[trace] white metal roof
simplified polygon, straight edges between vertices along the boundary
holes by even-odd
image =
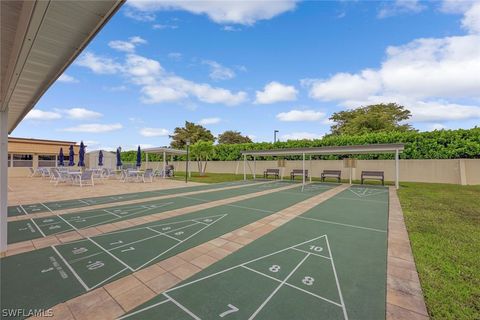
[[[340,146],[314,147],[308,148],[295,148],[256,150],[241,151],[243,155],[262,156],[276,156],[299,155],[305,154],[308,155],[330,155],[353,154],[362,154],[385,153],[394,153],[398,150],[400,152],[404,150],[404,144],[399,143],[395,144],[372,144],[362,145]]]
[[[187,153],[185,150],[169,148],[167,147],[156,147],[152,148],[142,149],[143,152],[147,153],[162,154],[164,153],[168,155],[182,155]]]
[[[2,55],[0,105],[0,110],[5,111],[8,107],[8,132],[11,133],[19,123],[32,108],[46,91],[73,61],[121,6],[125,0],[67,1],[46,0],[42,1],[2,1],[1,5]]]

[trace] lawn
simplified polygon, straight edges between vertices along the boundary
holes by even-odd
[[[480,186],[465,186],[441,184],[411,183],[402,183],[402,188],[398,190],[419,275],[429,314],[432,319],[480,319]]]
[[[206,173],[205,176],[200,176],[198,172],[192,172],[190,178],[189,176],[188,181],[194,182],[209,183],[214,183],[234,181],[241,180],[244,178],[243,174],[217,173]],[[174,180],[180,180],[185,181],[185,172],[175,172]],[[247,179],[252,179],[251,175],[247,175]]]

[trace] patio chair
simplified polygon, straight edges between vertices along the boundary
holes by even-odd
[[[80,175],[74,178],[73,183],[74,185],[78,185],[81,187],[88,185],[94,186],[93,171],[89,170],[87,170]]]
[[[60,182],[67,182],[70,178],[68,175],[63,172],[61,172],[55,168],[52,168],[51,172],[52,174],[52,178],[50,181],[50,182],[54,182],[56,187]]]
[[[102,177],[105,178],[115,177],[115,175],[116,175],[114,171],[109,168],[103,168],[102,173]]]
[[[36,175],[37,171],[32,167],[30,167],[29,170],[30,172],[29,177],[34,177]]]
[[[146,182],[146,180],[149,180],[150,183],[152,183],[154,178],[154,174],[153,169],[146,169],[143,175],[143,182]]]

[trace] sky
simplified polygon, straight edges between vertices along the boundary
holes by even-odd
[[[123,150],[168,145],[174,129],[189,121],[201,124],[217,135],[227,130],[236,130],[256,141],[273,141],[273,130],[278,130],[278,139],[317,139],[329,132],[331,113],[376,103],[397,102],[412,112],[411,124],[421,131],[440,129],[471,128],[480,124],[480,1],[428,1],[402,0],[381,2],[373,1],[325,1],[261,0],[236,2],[228,1],[130,1],[124,5],[75,61],[44,95],[34,108],[13,132],[11,136],[79,141],[84,141],[90,150],[99,149],[112,150],[122,145]]]

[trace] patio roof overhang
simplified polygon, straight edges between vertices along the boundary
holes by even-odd
[[[47,90],[83,50],[126,0],[79,1],[20,1],[6,0],[1,2],[1,58],[0,82],[0,112],[8,111],[7,130],[9,135],[33,107]]]
[[[338,155],[361,154],[370,154],[391,153],[402,152],[404,149],[404,144],[400,143],[394,144],[370,144],[362,145],[340,146],[313,147],[309,148],[294,148],[276,149],[254,150],[241,151],[242,155],[249,156],[273,156],[304,155]]]
[[[185,150],[169,148],[165,147],[156,147],[152,148],[149,148],[141,150],[144,151],[146,153],[158,154],[173,155],[186,155],[187,153]]]

